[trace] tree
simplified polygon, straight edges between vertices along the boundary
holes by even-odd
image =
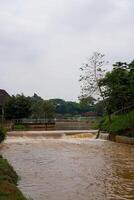
[[[94,106],[94,109],[97,114],[97,116],[102,116],[104,114],[105,110],[103,101],[101,101],[97,102]]]
[[[93,96],[99,92],[99,93],[104,100],[103,92],[102,89],[99,84],[99,79],[103,77],[105,70],[103,68],[106,63],[107,63],[104,58],[105,58],[105,55],[97,52],[95,52],[89,59],[87,63],[83,64],[83,65],[80,69],[82,73],[82,75],[80,77],[81,87],[82,95],[80,96],[84,97]]]
[[[50,101],[54,104],[55,108],[56,115],[57,114],[59,115],[60,114],[62,115],[69,114],[73,115],[81,113],[80,112],[80,107],[79,103],[70,101],[65,101],[61,99],[51,99]]]
[[[100,79],[99,83],[100,87],[102,87],[105,89],[103,93],[105,98],[106,105],[109,112],[110,113],[112,113],[118,110],[122,109],[122,110],[126,107],[131,105],[134,104],[134,75],[132,71],[132,63],[128,65],[129,64],[125,63],[118,62],[113,65],[113,70],[110,72],[106,73],[105,77],[101,79]]]
[[[66,101],[62,99],[50,99],[50,102],[54,105],[55,109],[55,112],[58,114],[62,114],[63,116],[66,112]]]
[[[9,101],[6,107],[6,118],[11,119],[20,119],[29,117],[31,113],[31,101],[29,97],[25,97],[23,94],[21,95],[12,96]]]
[[[32,100],[31,113],[31,118],[36,119],[44,118],[43,107],[43,100],[34,100],[33,102]]]
[[[42,106],[44,118],[49,120],[50,119],[54,117],[55,110],[54,105],[51,101],[47,100],[45,100],[44,102],[43,100],[43,105]]]
[[[79,98],[80,102],[80,106],[81,110],[82,113],[92,111],[94,111],[94,108],[96,99],[91,96],[87,96],[89,97],[81,97]]]
[[[79,103],[70,101],[67,101],[66,104],[66,114],[76,115],[80,113],[80,107]]]

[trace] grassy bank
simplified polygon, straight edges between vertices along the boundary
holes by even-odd
[[[111,118],[111,122],[109,122],[109,120],[107,116],[106,116],[100,121],[99,126],[100,129],[107,132],[111,134],[118,135],[116,134],[121,135],[132,137],[134,137],[134,110],[131,111],[125,114],[119,115],[113,115]]]
[[[12,167],[8,162],[7,160],[2,158],[2,156],[0,156],[0,200],[27,200],[23,195],[19,189],[17,187],[17,182],[19,178],[18,176]]]

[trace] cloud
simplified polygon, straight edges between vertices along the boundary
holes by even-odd
[[[31,95],[35,92],[45,98],[51,98],[58,97],[72,100],[76,100],[80,93],[79,80],[79,67],[93,51],[100,51],[106,54],[111,63],[123,60],[129,61],[133,59],[133,51],[132,42],[134,39],[134,13],[133,15],[134,3],[132,0],[100,0],[102,1],[94,0],[70,0],[72,1],[64,0],[19,0],[3,0],[5,1],[0,0],[0,72],[1,76],[0,85],[4,88],[11,94],[23,92],[27,95]]]

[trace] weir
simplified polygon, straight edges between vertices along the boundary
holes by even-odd
[[[10,137],[37,137],[54,138],[62,138],[64,136],[81,136],[82,138],[82,135],[86,137],[92,137],[90,136],[95,137],[96,137],[97,131],[98,130],[64,130],[60,131],[60,130],[58,131],[11,131],[7,133],[7,136]]]

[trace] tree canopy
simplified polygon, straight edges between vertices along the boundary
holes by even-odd
[[[9,101],[6,107],[6,118],[13,119],[20,119],[29,117],[31,113],[31,101],[29,97],[25,97],[23,94],[21,95],[12,96]]]
[[[104,95],[107,107],[107,108],[111,114],[112,113],[118,110],[123,109],[128,106],[134,105],[134,75],[133,71],[134,67],[134,62],[133,62],[129,64],[125,63],[118,62],[113,65],[113,68],[111,72],[107,72],[104,78],[100,79],[99,82],[100,87],[102,87],[104,88],[103,95]]]

